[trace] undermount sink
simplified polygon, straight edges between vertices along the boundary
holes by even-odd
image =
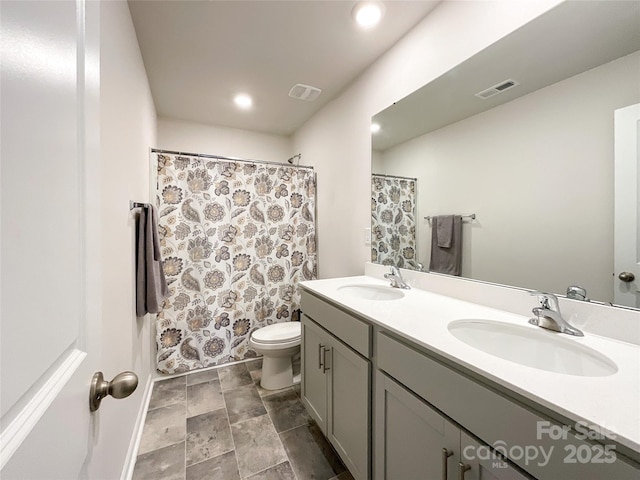
[[[404,297],[404,293],[400,290],[395,288],[384,286],[361,284],[363,285],[346,285],[338,288],[338,291],[358,299],[381,301],[386,301],[399,299]]]
[[[558,333],[495,321],[467,319],[453,321],[448,326],[449,332],[459,340],[474,348],[497,357],[526,366],[557,373],[579,376],[594,377],[608,376],[617,372],[618,368],[612,360],[597,351],[569,339],[561,337]]]

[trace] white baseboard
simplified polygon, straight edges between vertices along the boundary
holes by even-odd
[[[146,418],[147,411],[155,381],[150,373],[147,378],[143,399],[137,417],[130,444],[124,464],[121,476],[121,480],[131,480],[135,466],[140,443]]]

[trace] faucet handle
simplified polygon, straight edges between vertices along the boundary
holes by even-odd
[[[559,307],[558,298],[555,294],[538,291],[533,291],[529,293],[532,296],[537,296],[541,307],[546,309],[550,309],[559,312]]]
[[[572,299],[586,301],[586,302],[591,301],[587,297],[587,292],[585,288],[578,285],[572,285],[567,287],[566,296]]]

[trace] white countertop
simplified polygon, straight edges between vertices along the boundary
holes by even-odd
[[[370,321],[458,364],[542,406],[550,409],[574,422],[583,421],[616,442],[640,453],[640,346],[588,333],[583,337],[562,336],[567,339],[589,347],[607,356],[616,363],[618,370],[614,375],[599,377],[586,377],[556,373],[525,366],[502,359],[471,347],[454,337],[446,327],[451,321],[461,319],[486,319],[539,329],[527,323],[529,316],[523,316],[417,289],[403,290],[404,298],[387,301],[375,301],[360,299],[338,290],[340,286],[361,284],[389,286],[388,282],[365,276],[359,276],[301,282],[303,288],[351,311]]]

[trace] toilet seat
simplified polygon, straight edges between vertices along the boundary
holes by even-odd
[[[301,323],[294,321],[274,324],[257,329],[252,333],[251,338],[255,343],[266,345],[274,345],[296,343],[301,340]]]

